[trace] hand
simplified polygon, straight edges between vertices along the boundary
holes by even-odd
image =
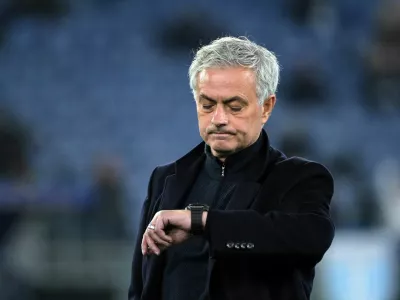
[[[143,236],[142,241],[142,252],[144,256],[150,253],[154,253],[159,255],[161,251],[160,248],[165,249],[169,247],[173,242],[177,243],[181,242],[189,237],[189,233],[191,226],[191,212],[187,210],[166,210],[157,212],[150,223],[150,225],[154,226],[154,229],[147,228]],[[183,232],[169,231],[173,233],[176,240],[174,241],[172,237],[166,233],[166,230],[171,228],[174,229],[179,229],[187,233],[187,235],[182,233]]]
[[[172,245],[181,243],[188,239],[191,235],[189,232],[178,228],[174,228],[168,232],[168,237],[169,235],[172,239]]]
[[[188,239],[191,235],[188,231],[185,231],[181,229],[176,228],[172,228],[174,229],[168,231],[168,236],[172,238],[172,241],[169,246],[157,245],[160,251],[161,252],[162,252],[170,246],[181,243]],[[150,247],[149,249],[148,247],[147,255],[155,254]]]

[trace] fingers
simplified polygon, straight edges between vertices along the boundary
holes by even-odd
[[[161,211],[156,214],[146,230],[143,235],[142,242],[142,251],[143,255],[146,255],[154,253],[158,255],[164,250],[172,245],[175,241],[174,237],[164,231],[170,225],[170,219],[174,216],[172,215],[178,213],[174,211]],[[177,242],[181,242],[187,239],[187,234],[182,234],[183,233],[177,235]],[[177,215],[181,217],[181,214]]]
[[[168,236],[165,232],[165,227],[162,218],[158,217],[160,218],[157,218],[149,225],[147,230],[146,231],[147,234],[157,243],[164,246],[168,246],[172,242],[172,238]]]
[[[154,253],[158,255],[160,252],[160,250],[156,243],[149,234],[147,230],[146,231],[144,235],[143,234],[141,249],[142,247],[142,254],[144,255],[148,255]]]
[[[172,240],[170,237],[166,236],[164,232],[160,230],[148,230],[148,235],[156,244],[161,245],[166,247],[169,246],[172,241]],[[164,237],[165,236],[164,238],[160,237],[161,233]]]
[[[158,242],[159,237],[157,236],[155,231],[151,231],[151,230],[145,235],[144,236],[146,242],[146,246],[145,255],[157,254],[157,255],[173,245],[182,243],[190,237],[190,235],[188,232],[181,229],[174,228],[168,232],[168,238],[172,239],[171,240],[171,244],[161,240],[163,242]],[[152,250],[152,249],[148,243],[148,239],[150,239],[157,247],[159,251],[158,253]]]
[[[160,212],[156,214],[156,216],[153,221],[152,224],[154,224],[154,230],[153,230],[156,235],[164,241],[169,242],[167,243],[172,243],[172,238],[166,234],[165,230],[168,223],[167,219],[165,216],[166,214],[162,212]]]
[[[167,235],[166,235],[164,231],[160,229],[156,229],[155,225],[150,224],[148,228],[146,230],[143,236],[142,241],[142,255],[146,255],[154,253],[158,255],[159,255],[161,251],[167,248],[171,245],[172,241],[172,238]]]
[[[143,255],[148,255],[154,253],[158,255],[159,255],[160,251],[160,250],[155,241],[153,241],[151,237],[146,232],[143,236],[142,240],[142,244],[141,246]]]
[[[160,253],[161,253],[169,247],[161,246],[162,245],[158,245],[158,247],[160,251]],[[147,255],[157,254],[153,252],[150,248],[148,248],[148,252]]]
[[[142,254],[145,255],[149,254],[149,250],[150,250],[147,243],[147,239],[145,233],[142,238],[141,248],[142,250]]]
[[[156,254],[157,255],[161,254],[160,253],[160,250],[156,244],[152,239],[151,237],[147,236],[146,235],[147,248],[148,246],[147,252],[151,252],[150,251]]]
[[[156,226],[156,229],[149,232],[150,236],[155,236],[155,237],[160,240],[154,240],[163,245],[167,245],[167,246],[173,242],[173,238],[166,234],[164,230],[158,229]]]

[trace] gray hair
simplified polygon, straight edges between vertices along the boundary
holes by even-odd
[[[244,37],[228,37],[218,38],[208,45],[201,47],[196,54],[189,69],[189,73],[190,87],[194,96],[196,97],[197,85],[197,80],[198,74],[207,68],[220,67],[220,68],[229,67],[245,67],[254,71],[256,82],[256,93],[261,106],[267,97],[275,94],[278,87],[280,67],[277,59],[274,53]]]

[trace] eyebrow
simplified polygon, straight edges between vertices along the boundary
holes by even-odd
[[[228,104],[232,102],[237,101],[243,103],[247,103],[247,101],[241,97],[239,96],[233,96],[233,97],[225,99],[222,101],[224,104]],[[209,101],[217,103],[216,102],[218,101],[204,94],[200,94],[199,98],[203,98]]]

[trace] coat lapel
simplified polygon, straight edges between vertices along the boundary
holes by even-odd
[[[203,142],[185,156],[175,163],[175,174],[170,175],[165,179],[163,192],[161,198],[159,206],[156,207],[156,211],[162,210],[183,209],[184,202],[186,193],[190,191],[190,189],[194,182],[200,169],[205,157],[204,152],[204,144]],[[147,262],[147,277],[146,283],[143,289],[142,299],[161,299],[161,291],[163,272],[166,260],[165,252],[158,256],[153,255],[146,258]]]
[[[168,176],[165,182],[164,190],[159,208],[158,210],[169,210],[181,208],[180,205],[183,199],[183,197],[188,190],[189,184],[190,181],[186,182],[185,180],[183,181],[178,180],[176,173],[172,175]]]
[[[228,210],[238,210],[249,209],[257,197],[265,180],[271,172],[279,156],[277,153],[271,151],[268,137],[267,133],[263,129],[262,134],[265,142],[263,145],[262,150],[255,156],[256,164],[253,163],[251,167],[247,171],[246,181],[239,183],[236,187],[231,199],[226,208]]]
[[[261,191],[272,184],[265,184],[270,181],[274,178],[267,176],[271,173],[275,166],[277,156],[275,152],[271,157],[270,161],[266,165],[259,177],[257,181],[242,182],[237,185],[235,189],[231,199],[228,204],[226,208],[228,210],[238,210],[249,209],[254,201],[255,201],[258,195],[265,194]],[[278,183],[273,183],[274,184]]]
[[[165,181],[164,189],[162,198],[160,204],[159,210],[183,209],[185,198],[190,189],[193,185],[200,170],[203,162],[205,158],[205,154],[198,156],[196,160],[190,164],[188,164],[184,161],[177,161],[176,166],[176,173],[167,177]]]

